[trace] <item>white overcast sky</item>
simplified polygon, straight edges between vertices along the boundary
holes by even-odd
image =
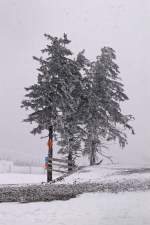
[[[135,136],[129,136],[129,144],[123,151],[113,146],[110,150],[119,158],[120,162],[124,161],[141,162],[150,163],[150,76],[149,72],[150,58],[150,0],[0,0],[0,149],[1,155],[4,151],[10,154],[14,154],[14,156],[33,159],[40,158],[41,160],[47,150],[46,140],[41,141],[39,136],[35,137],[29,134],[30,126],[21,122],[26,115],[23,109],[20,109],[20,104],[24,94],[24,87],[28,86],[34,82],[36,78],[36,65],[32,58],[33,55],[40,56],[40,51],[44,46],[45,42],[43,34],[48,32],[52,35],[61,36],[65,31],[72,41],[71,48],[76,53],[82,49],[86,49],[86,55],[93,60],[100,51],[101,47],[106,46],[112,47],[116,50],[118,66],[120,66],[121,76],[125,85],[126,92],[131,99],[124,107],[125,112],[132,113],[135,117],[134,127],[136,134]]]

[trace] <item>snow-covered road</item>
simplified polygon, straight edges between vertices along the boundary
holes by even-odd
[[[150,225],[150,191],[147,192],[129,192],[115,194],[107,193],[98,193],[84,194],[73,199],[66,201],[61,201],[43,202],[20,204],[22,203],[0,203],[0,225],[65,225]]]

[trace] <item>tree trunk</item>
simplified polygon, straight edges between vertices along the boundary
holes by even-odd
[[[95,164],[96,160],[95,148],[95,144],[93,140],[91,143],[91,151],[90,160],[90,164],[91,166]]]
[[[72,156],[72,152],[70,151],[69,150],[68,157],[68,172],[69,172],[73,170],[72,166],[73,166]]]
[[[53,128],[51,125],[49,128],[49,133],[48,148],[48,161],[47,176],[47,182],[53,181],[52,180],[52,164],[53,150]]]
[[[73,160],[72,147],[73,138],[71,136],[68,140],[68,172],[72,171],[73,170],[72,166],[73,168]]]

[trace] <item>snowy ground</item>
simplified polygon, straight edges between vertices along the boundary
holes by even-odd
[[[54,225],[122,225],[150,225],[150,191],[142,192],[121,192],[116,194],[112,193],[86,193],[69,200],[65,201],[39,202],[22,204],[20,203],[0,203],[0,225],[45,225],[49,224]],[[150,179],[150,168],[135,167],[127,166],[123,167],[110,165],[112,166],[99,166],[87,167],[65,178],[61,183],[67,184],[65,183],[92,182],[100,182],[105,183],[110,182],[123,181],[135,179],[143,182]],[[10,184],[41,183],[42,181],[46,181],[46,175],[20,174],[14,174],[11,173],[7,174],[0,174],[0,184]]]
[[[150,168],[146,167],[137,167],[128,165],[124,166],[116,165],[109,165],[107,166],[100,166],[86,167],[79,171],[65,178],[61,183],[67,183],[74,184],[72,183],[93,182],[109,182],[136,179],[141,181],[143,180],[150,179]],[[16,184],[37,183],[46,182],[46,174],[29,174],[9,173],[0,173],[0,184]],[[61,174],[55,173],[54,172],[53,177],[54,178],[61,176]]]
[[[115,225],[150,225],[150,191],[147,192],[129,192],[115,194],[107,193],[100,193],[84,194],[76,198],[65,201],[42,202],[21,204],[22,203],[0,203],[0,225],[45,225],[49,224],[54,225]]]
[[[47,182],[46,181],[46,174],[30,174],[14,173],[0,173],[0,184],[18,184],[35,183],[39,183],[43,181]]]
[[[124,166],[117,165],[101,166],[100,165],[98,166],[86,167],[79,171],[65,178],[61,183],[70,183],[68,184],[87,182],[96,182],[104,183],[121,181],[132,180],[137,180],[144,181],[150,179],[150,168],[146,167],[136,167],[128,165]]]

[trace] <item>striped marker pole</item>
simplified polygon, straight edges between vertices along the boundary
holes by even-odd
[[[49,128],[49,137],[47,145],[48,145],[48,161],[47,176],[47,182],[53,181],[52,180],[52,160],[51,160],[53,157],[53,128],[51,125]]]

